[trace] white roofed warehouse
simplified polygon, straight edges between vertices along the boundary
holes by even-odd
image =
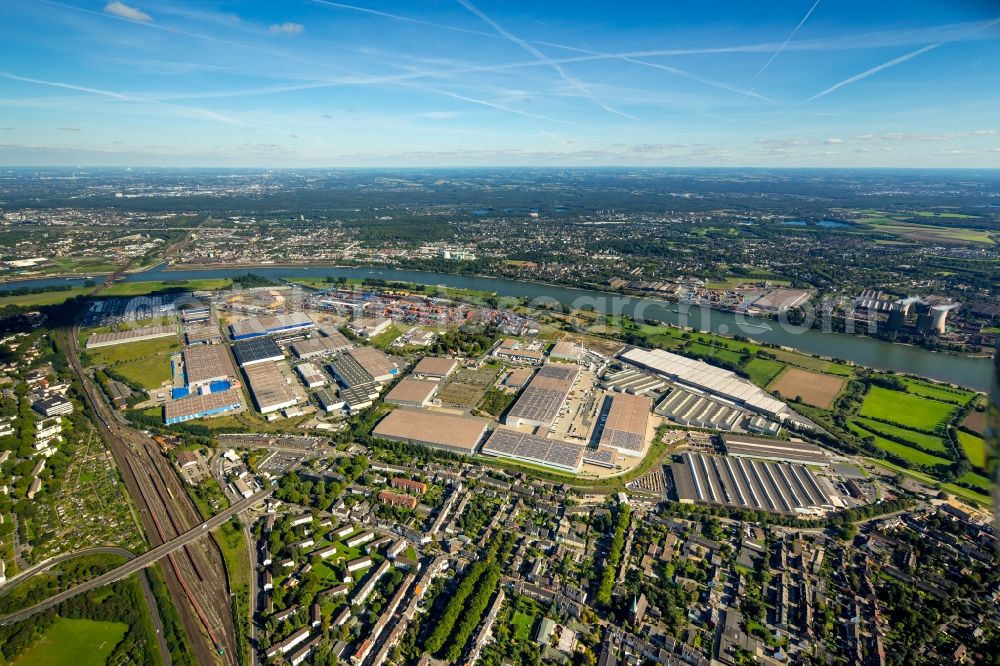
[[[619,355],[620,359],[631,364],[654,372],[677,384],[695,389],[728,401],[752,411],[780,420],[787,418],[789,411],[786,405],[749,381],[739,377],[733,372],[699,361],[658,349],[648,350],[633,348]]]

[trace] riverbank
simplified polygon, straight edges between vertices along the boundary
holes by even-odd
[[[603,291],[553,285],[542,282],[417,270],[397,269],[384,266],[333,266],[284,267],[269,265],[227,267],[211,269],[191,269],[161,264],[147,271],[124,275],[123,282],[195,280],[210,278],[235,278],[251,272],[275,279],[340,277],[362,279],[377,279],[456,288],[495,294],[502,297],[525,298],[544,308],[544,304],[559,305],[562,309],[587,309],[613,316],[626,315],[642,321],[680,326],[730,337],[738,335],[758,343],[788,348],[808,355],[842,360],[879,370],[903,373],[982,391],[988,390],[994,369],[989,359],[960,356],[947,356],[927,350],[854,335],[777,326],[765,330],[744,324],[756,322],[754,318],[693,306],[688,313],[673,312],[678,308],[669,301],[621,295]],[[21,284],[39,286],[67,283],[65,281],[46,279]]]

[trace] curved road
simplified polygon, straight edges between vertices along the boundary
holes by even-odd
[[[122,579],[141,570],[162,558],[209,533],[213,529],[221,525],[235,515],[270,495],[272,491],[267,488],[242,501],[229,507],[198,526],[138,556],[134,557],[124,564],[93,579],[57,594],[31,607],[0,618],[0,625],[6,625],[26,619],[42,611],[52,607],[76,595]]]
[[[48,559],[20,572],[0,586],[0,597],[6,594],[23,581],[33,576],[43,572],[63,562],[88,555],[101,554],[117,555],[130,560],[136,556],[126,549],[110,546],[85,549],[56,556]],[[162,662],[166,666],[172,666],[172,661],[169,649],[165,639],[162,622],[157,603],[150,587],[148,579],[144,571],[139,574],[140,584],[147,607],[156,635]]]

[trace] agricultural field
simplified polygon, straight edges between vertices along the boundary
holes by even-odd
[[[948,450],[944,440],[941,436],[928,433],[911,430],[864,418],[856,418],[855,421],[873,433],[897,440],[901,439],[907,443],[926,451],[948,455]]]
[[[994,241],[987,230],[959,228],[955,227],[943,227],[913,223],[901,220],[896,217],[870,217],[858,220],[874,230],[896,236],[905,241],[925,243],[943,243],[993,245]]]
[[[950,402],[965,405],[975,397],[975,393],[968,390],[949,387],[911,378],[904,378],[903,381],[907,386],[909,393],[923,397],[927,397],[944,402]]]
[[[902,444],[886,439],[866,430],[853,420],[849,425],[850,430],[860,437],[873,437],[875,446],[887,452],[892,453],[906,459],[911,463],[927,467],[947,467],[951,465],[950,460],[932,455]]]
[[[877,386],[872,386],[864,400],[860,413],[862,417],[872,417],[893,422],[909,428],[930,432],[934,432],[947,423],[956,410],[956,406],[930,399]]]
[[[980,469],[985,469],[986,461],[985,441],[981,437],[959,430],[957,433],[958,441],[973,467]]]
[[[492,369],[477,370],[463,369],[456,373],[438,393],[438,397],[444,405],[455,406],[470,409],[476,406],[496,379],[498,372]]]
[[[59,618],[34,645],[23,652],[12,662],[12,666],[30,666],[43,663],[47,666],[104,666],[114,649],[124,637],[128,628],[127,624],[116,622],[76,619]]]
[[[772,391],[777,391],[786,398],[800,397],[802,401],[809,405],[822,409],[829,409],[844,386],[845,378],[832,376],[792,367],[788,367],[767,387]]]
[[[985,411],[971,411],[961,425],[963,428],[981,436],[984,434],[986,425],[986,416]]]

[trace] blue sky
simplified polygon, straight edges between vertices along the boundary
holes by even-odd
[[[267,2],[152,0],[20,0],[0,4],[0,165],[242,166],[253,167],[533,165],[1000,167],[1000,6],[988,1],[809,0],[754,2],[516,2],[509,0],[423,0],[419,2],[295,0]]]

